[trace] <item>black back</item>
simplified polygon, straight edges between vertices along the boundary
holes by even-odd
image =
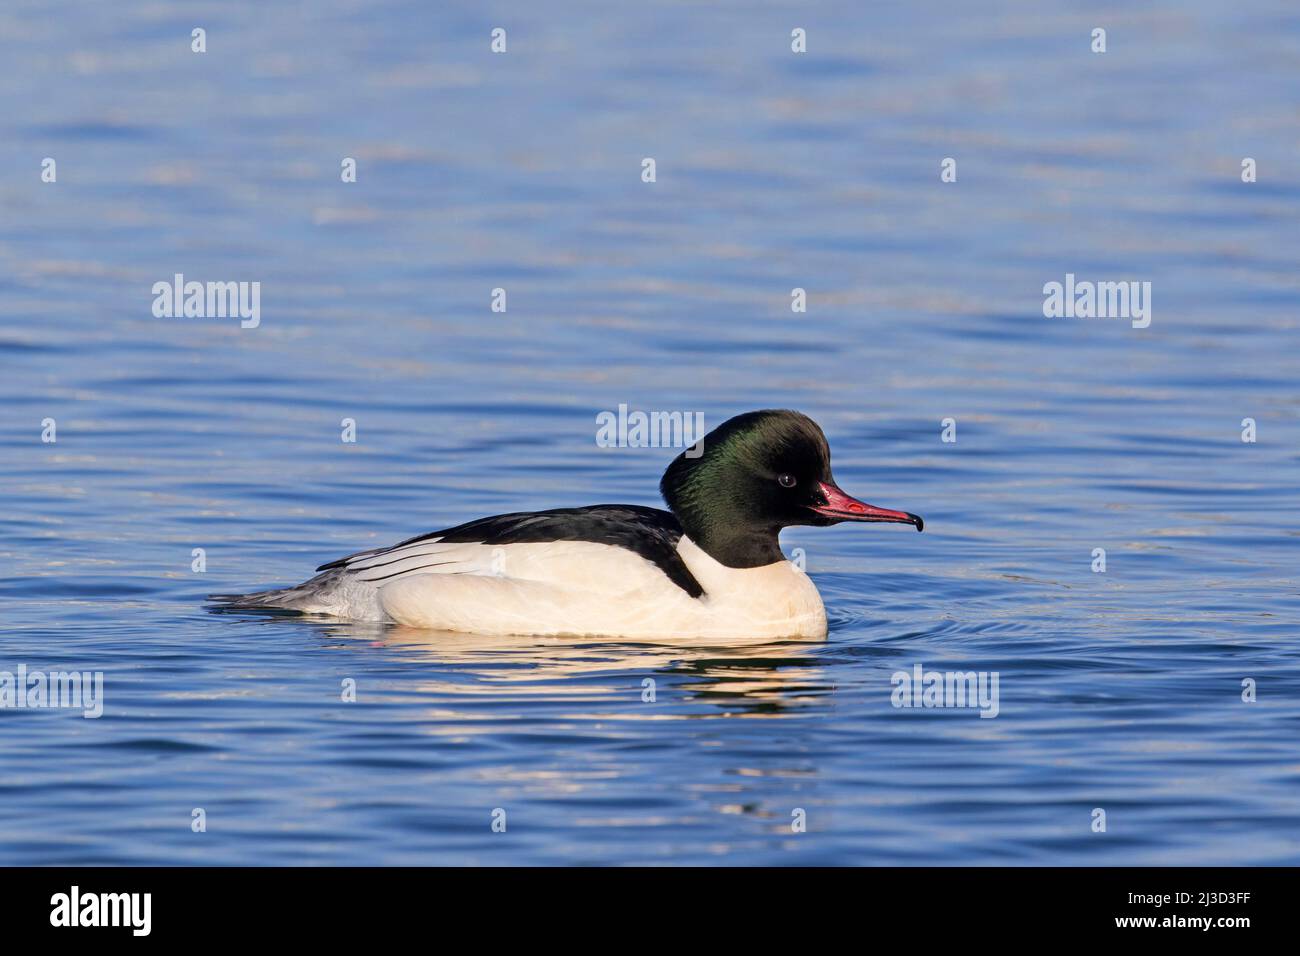
[[[451,528],[414,537],[387,548],[359,552],[321,566],[318,571],[345,568],[350,561],[363,557],[372,557],[430,539],[451,543],[479,543],[487,545],[505,545],[517,543],[544,543],[556,541],[580,541],[610,545],[630,550],[656,565],[676,584],[693,597],[699,597],[705,592],[675,550],[684,530],[669,511],[636,505],[605,504],[592,506],[506,514],[478,519]]]

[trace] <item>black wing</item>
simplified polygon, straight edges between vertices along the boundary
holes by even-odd
[[[611,545],[632,551],[656,565],[676,584],[693,597],[700,597],[705,592],[676,551],[683,531],[676,518],[668,511],[643,506],[608,505],[508,514],[482,518],[451,528],[414,537],[389,547],[362,551],[320,566],[318,571],[346,568],[352,561],[379,556],[423,541],[432,540],[449,543],[479,543],[489,545],[505,545],[515,543],[545,543],[557,541],[580,541]]]

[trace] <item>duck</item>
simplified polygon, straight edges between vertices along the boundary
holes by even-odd
[[[495,515],[355,553],[319,566],[314,577],[296,586],[244,594],[211,595],[219,609],[292,611],[300,614],[489,636],[602,637],[642,640],[824,639],[828,621],[821,595],[806,572],[782,553],[778,534],[789,526],[832,526],[844,522],[906,524],[923,531],[921,516],[868,504],[843,492],[832,475],[829,444],[821,428],[809,416],[785,408],[742,413],[720,424],[669,464],[658,486],[667,509],[628,504],[607,504]]]

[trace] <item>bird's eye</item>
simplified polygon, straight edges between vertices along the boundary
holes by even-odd
[[[792,474],[784,473],[778,476],[778,482],[782,487],[791,488],[795,486],[797,482],[795,477]]]

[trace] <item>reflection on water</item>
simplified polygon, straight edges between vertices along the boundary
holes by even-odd
[[[571,717],[576,721],[663,720],[710,717],[780,716],[815,708],[820,698],[834,691],[806,654],[809,647],[822,641],[736,642],[729,647],[695,646],[690,641],[645,643],[533,637],[494,637],[405,627],[399,625],[339,624],[322,628],[322,639],[360,640],[401,652],[404,659],[422,660],[440,669],[451,668],[451,678],[417,684],[422,694],[439,703],[440,720],[455,721],[454,700],[487,696],[500,703],[528,695],[551,697],[561,688],[583,704]],[[672,710],[655,707],[661,685],[677,701]]]

